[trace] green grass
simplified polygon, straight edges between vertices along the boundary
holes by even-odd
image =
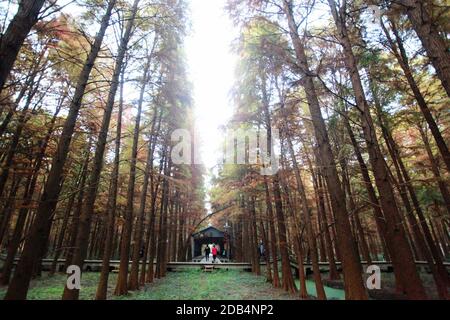
[[[244,300],[260,299],[264,300],[281,299],[296,299],[296,295],[290,295],[279,289],[274,289],[271,284],[266,282],[264,276],[256,276],[249,272],[233,270],[218,270],[208,273],[198,270],[188,270],[180,272],[169,272],[165,278],[155,280],[155,282],[144,287],[140,291],[131,292],[126,296],[117,297],[112,295],[117,276],[111,273],[108,290],[108,299],[129,300],[219,300],[223,299]],[[31,300],[57,300],[61,298],[66,279],[66,274],[58,274],[51,276],[45,273],[41,278],[36,279],[31,282],[27,298]],[[81,282],[80,299],[88,300],[94,298],[99,276],[99,273],[84,273]],[[0,299],[7,291],[3,286],[0,290]]]
[[[43,273],[42,277],[32,280],[30,286],[27,297],[30,300],[57,300],[61,299],[67,277],[65,274],[56,274],[50,277],[47,273]],[[100,273],[84,273],[81,282],[80,299],[87,300],[94,298]],[[116,274],[111,274],[108,288],[108,292],[112,294],[117,276]],[[6,292],[6,287],[0,287],[0,298],[3,298]]]
[[[327,286],[324,286],[325,293],[328,300],[344,300],[345,298],[345,294],[344,290],[332,288]],[[317,295],[315,283],[313,280],[308,280],[307,279],[306,284],[308,295],[312,296],[317,297]],[[299,287],[299,281],[297,278],[295,281],[298,289]]]
[[[220,270],[215,270],[211,273],[206,273],[200,270],[190,270],[179,272],[168,273],[167,277],[147,286],[145,290],[132,293],[124,298],[131,299],[168,300],[176,299],[203,300],[219,300],[223,299],[244,300],[260,299],[264,300],[277,299],[295,299],[295,296],[291,296],[281,290],[275,289],[270,284],[265,282],[265,278],[261,276],[256,276],[248,272],[232,270]]]

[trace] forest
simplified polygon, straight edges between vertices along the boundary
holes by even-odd
[[[345,300],[389,299],[449,299],[450,235],[450,113],[450,3],[446,0],[246,0],[217,1],[240,34],[228,47],[237,58],[229,100],[232,115],[221,129],[224,138],[216,144],[226,146],[226,130],[256,131],[260,137],[255,162],[248,161],[253,151],[245,137],[234,137],[232,149],[244,148],[245,163],[230,163],[222,157],[213,168],[201,163],[179,163],[173,155],[178,141],[173,140],[173,131],[182,128],[195,135],[203,124],[195,118],[195,102],[185,43],[191,32],[191,0],[0,0],[0,298],[7,300],[44,299],[44,286],[53,284],[56,292],[52,299],[113,299],[148,294],[158,298],[165,283],[176,286],[182,281],[196,281],[197,271],[172,272],[173,266],[196,262],[196,236],[212,227],[225,231],[217,267],[247,263],[252,272],[214,270],[214,281],[226,286],[228,271],[235,287],[260,284],[281,298],[330,300],[334,289],[341,291]],[[367,286],[367,266],[388,266],[381,274],[382,289],[373,290]],[[77,265],[82,272],[81,289],[66,282],[68,267]],[[277,170],[271,174],[260,174],[264,157],[279,157]],[[93,282],[87,295],[84,280]],[[197,269],[209,264],[199,258]],[[200,50],[209,52],[208,42]],[[186,297],[195,299],[193,289]]]

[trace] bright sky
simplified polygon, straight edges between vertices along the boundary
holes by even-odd
[[[187,57],[189,77],[194,87],[193,95],[194,99],[197,137],[200,141],[201,147],[201,158],[207,170],[216,166],[222,158],[221,144],[224,134],[218,129],[225,124],[232,114],[232,108],[229,97],[229,93],[233,84],[235,64],[237,57],[231,50],[231,44],[238,36],[238,30],[233,24],[224,8],[226,0],[187,0],[190,8],[190,18],[192,29],[185,41],[185,48]],[[74,15],[81,13],[82,8],[73,3],[73,0],[59,0],[59,5],[71,4],[64,9]],[[210,186],[210,177],[206,175],[206,188]],[[209,210],[209,203],[205,204]]]
[[[185,41],[188,64],[189,76],[194,85],[193,95],[195,108],[196,128],[201,145],[201,158],[207,170],[217,165],[222,157],[221,143],[223,134],[219,129],[220,125],[225,125],[232,113],[232,108],[229,97],[230,90],[233,84],[236,55],[231,52],[231,42],[238,37],[238,30],[232,23],[224,9],[225,1],[221,0],[190,0],[192,31],[191,35]],[[210,187],[210,178],[209,174],[205,178],[206,189]],[[208,195],[205,205],[207,210],[211,211]]]
[[[190,16],[193,29],[191,35],[185,40],[188,63],[189,77],[195,86],[193,94],[195,104],[196,126],[201,142],[201,157],[207,169],[211,168],[217,164],[221,155],[220,145],[223,133],[219,132],[219,126],[224,125],[231,116],[232,108],[230,104],[229,93],[233,83],[236,55],[231,52],[231,44],[238,34],[238,30],[233,25],[224,9],[225,1],[221,0],[190,0],[191,15]]]

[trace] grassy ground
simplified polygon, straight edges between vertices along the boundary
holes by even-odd
[[[232,270],[222,270],[218,269],[211,273],[206,273],[199,270],[193,270],[169,273],[166,278],[157,281],[153,284],[149,285],[146,289],[133,293],[127,298],[134,299],[167,300],[179,299],[202,300],[219,300],[223,299],[244,300],[260,299],[264,300],[277,299],[295,299],[295,296],[291,296],[281,290],[275,289],[270,284],[265,282],[265,278],[261,276],[256,276],[248,272]]]
[[[139,291],[133,292],[126,296],[120,297],[113,296],[114,287],[116,282],[117,274],[111,273],[108,291],[108,299],[133,300],[215,300],[226,299],[245,300],[260,299],[264,300],[281,299],[297,299],[297,295],[290,295],[279,289],[274,289],[271,284],[266,282],[264,276],[256,276],[249,272],[233,270],[216,270],[212,273],[206,273],[198,269],[179,272],[168,272],[166,277],[162,279],[156,279],[154,283],[147,285]],[[28,294],[28,300],[60,300],[66,280],[66,274],[57,274],[52,277],[45,272],[42,277],[31,282]],[[80,299],[88,300],[94,298],[99,276],[99,273],[90,272],[84,274],[81,283]],[[382,290],[376,290],[371,297],[377,299],[395,299],[394,280],[393,274],[382,273]],[[342,281],[328,282],[326,273],[322,275],[325,283],[330,282],[325,288],[327,299],[344,299],[344,294]],[[422,279],[430,298],[436,300],[437,296],[431,274],[421,274]],[[314,281],[310,279],[306,282],[309,296],[316,296]],[[6,291],[6,287],[0,287],[0,299],[2,299]],[[299,286],[298,278],[296,279],[297,289]]]
[[[328,300],[344,300],[345,298],[345,294],[344,290],[334,288],[326,286],[324,286],[325,292],[326,295]],[[312,280],[308,280],[307,279],[306,284],[308,295],[316,297],[317,296],[316,291],[315,282]],[[295,281],[297,288],[299,288],[299,281],[297,278]]]
[[[381,289],[379,290],[374,289],[368,291],[370,299],[380,299],[390,300],[397,299],[406,299],[406,297],[396,292],[395,278],[394,273],[387,273],[383,272],[381,275]],[[425,288],[427,295],[429,299],[437,299],[439,298],[435,284],[433,278],[431,274],[422,271],[419,275]],[[342,289],[344,285],[342,279],[333,281],[328,280],[328,273],[322,274],[322,279],[326,285],[325,289],[328,299],[336,299],[328,293],[327,288],[331,287],[336,288],[333,290],[338,290],[337,294],[342,293],[342,297],[335,297],[338,299],[344,299],[344,293]],[[363,281],[365,282],[368,276],[367,274],[363,274]],[[308,292],[310,292],[309,287],[308,288]],[[332,291],[329,292],[334,295]],[[312,281],[310,285],[313,285]],[[313,289],[315,293],[315,289],[313,288]]]
[[[199,270],[189,270],[181,272],[169,272],[164,279],[160,279],[140,290],[123,297],[116,297],[112,295],[117,275],[111,274],[108,291],[108,299],[153,300],[215,300],[226,299],[245,300],[260,299],[264,300],[279,299],[296,299],[296,297],[274,288],[266,282],[264,276],[256,276],[249,272],[230,270],[216,270],[212,273],[206,273]],[[41,278],[32,280],[28,294],[28,300],[60,300],[66,279],[66,274],[58,274],[50,277],[45,273]],[[99,273],[84,273],[81,282],[80,299],[94,299]],[[0,299],[4,296],[6,290],[3,286],[0,290]]]
[[[45,272],[41,277],[31,281],[27,298],[30,300],[59,300],[61,298],[66,281],[68,275],[62,274],[57,274],[50,276]],[[80,299],[86,300],[94,298],[99,277],[99,273],[84,273],[81,282]],[[113,292],[115,283],[117,276],[116,274],[111,274],[111,279],[108,291]],[[2,298],[6,292],[6,287],[0,287],[0,298]]]

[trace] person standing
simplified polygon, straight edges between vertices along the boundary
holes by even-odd
[[[215,245],[213,245],[211,250],[213,257],[213,262],[214,264],[217,256],[217,247],[216,249]]]
[[[265,255],[265,249],[262,241],[260,241],[259,248],[259,254],[260,258],[264,257]]]
[[[205,258],[207,262],[209,260],[210,250],[209,244],[207,244],[204,250],[205,250]]]

